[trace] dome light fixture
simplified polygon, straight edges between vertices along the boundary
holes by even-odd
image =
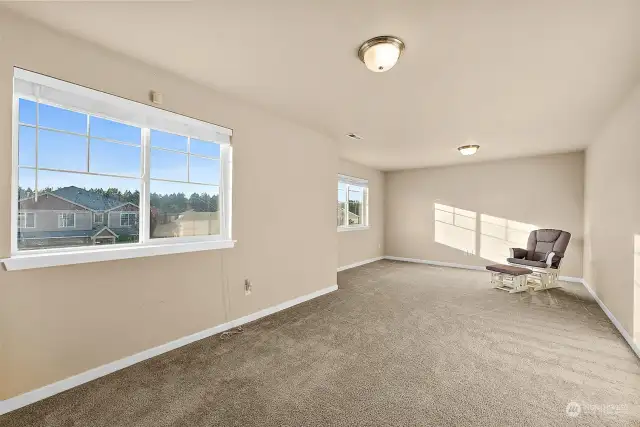
[[[385,72],[392,68],[397,62],[405,48],[404,42],[398,38],[393,36],[378,36],[364,42],[360,47],[358,51],[358,56],[368,69],[374,72]]]
[[[479,145],[475,144],[469,144],[467,145],[461,146],[457,148],[460,153],[465,156],[468,156],[473,155],[477,152],[480,147]]]

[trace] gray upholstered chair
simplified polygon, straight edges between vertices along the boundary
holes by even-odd
[[[539,279],[540,285],[536,290],[545,289],[557,286],[557,280],[561,263],[570,240],[571,234],[565,231],[552,229],[539,229],[531,232],[528,240],[526,249],[520,248],[510,248],[511,256],[507,260],[509,264],[527,267],[534,271],[534,276]]]

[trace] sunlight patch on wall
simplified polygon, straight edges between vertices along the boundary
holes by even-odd
[[[477,216],[476,212],[466,210],[436,203],[434,203],[434,238],[435,242],[472,254],[476,254],[476,224]]]
[[[480,256],[488,260],[501,263],[505,263],[510,254],[509,248],[526,248],[528,238],[531,231],[539,228],[537,226],[507,219],[481,214],[480,221]]]

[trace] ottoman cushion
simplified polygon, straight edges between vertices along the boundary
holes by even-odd
[[[533,273],[531,269],[508,265],[496,264],[492,265],[486,266],[486,269],[490,271],[506,274],[513,276],[519,276]]]

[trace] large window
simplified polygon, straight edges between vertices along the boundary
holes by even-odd
[[[360,229],[368,227],[368,181],[362,179],[339,175],[338,180],[337,215],[337,225],[339,231],[351,229]]]
[[[14,72],[14,214],[13,252],[41,250],[48,252],[78,246],[93,249],[105,243],[147,246],[154,243],[198,243],[216,241],[231,241],[231,161],[230,130],[214,125],[16,68]]]

